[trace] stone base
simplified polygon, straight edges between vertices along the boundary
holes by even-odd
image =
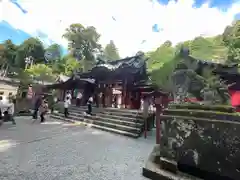
[[[180,180],[178,179],[185,180],[201,180],[201,179],[185,174],[184,174],[180,172],[172,173],[168,171],[162,169],[159,163],[160,158],[157,154],[158,151],[159,153],[160,146],[158,145],[156,145],[153,150],[148,159],[142,172],[143,176],[153,180]]]

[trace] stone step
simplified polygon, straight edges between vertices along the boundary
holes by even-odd
[[[94,107],[92,108],[93,112],[97,111],[97,112],[101,111],[105,111],[109,112],[122,114],[133,115],[138,115],[136,114],[142,115],[142,111],[140,110],[131,110],[127,109],[111,108],[100,108]],[[75,109],[79,110],[79,109],[87,111],[85,110],[87,110],[87,106],[82,106],[78,107],[74,106],[71,106],[70,109],[74,109],[75,111]]]
[[[114,111],[116,112],[112,111],[108,111],[108,109],[93,108],[92,112],[95,113],[100,113],[104,114],[113,115],[125,117],[137,119],[142,119],[142,115],[135,113],[137,114],[133,114],[131,111],[130,113],[128,112]],[[85,107],[71,107],[70,109],[69,107],[69,112],[86,112],[87,108]]]
[[[142,122],[144,121],[142,117],[143,116],[134,117],[136,116],[124,116],[120,114],[113,114],[110,112],[101,112],[93,111],[93,114],[97,114],[98,116],[103,117],[115,119],[130,121],[135,122]],[[79,110],[75,109],[69,109],[70,114],[71,113],[78,114],[84,114],[82,113],[86,112],[86,110],[78,109]]]
[[[143,118],[141,117],[129,117],[118,115],[113,114],[109,113],[98,113],[98,116],[109,118],[123,120],[135,122],[141,122],[139,123],[143,122]]]
[[[55,119],[71,122],[76,123],[74,122],[79,122],[79,121],[83,123],[85,125],[90,125],[94,128],[110,132],[115,133],[126,136],[132,137],[134,138],[138,138],[140,135],[140,133],[136,133],[130,132],[123,130],[113,128],[97,124],[96,121],[90,120],[86,118],[82,118],[81,120],[72,118],[72,117],[65,118],[65,117],[54,114],[51,114],[50,116]]]
[[[126,119],[122,118],[124,119],[114,118],[109,117],[107,116],[103,117],[101,116],[106,114],[99,114],[91,116],[87,116],[83,113],[80,113],[70,112],[70,117],[73,116],[77,118],[77,117],[82,118],[88,118],[94,120],[98,120],[105,121],[111,123],[123,125],[134,127],[142,128],[143,126],[143,122],[139,122],[135,119]],[[60,113],[63,117],[63,113],[59,112],[59,115]]]
[[[100,113],[112,116],[119,116],[123,117],[136,119],[143,120],[142,116],[138,114],[128,114],[120,112],[116,112],[102,111],[104,112],[100,112]]]
[[[134,126],[133,128],[132,126],[119,124],[119,121],[114,121],[116,122],[110,121],[110,122],[104,119],[101,119],[97,118],[93,119],[93,117],[89,116],[85,116],[79,117],[81,116],[75,116],[70,114],[69,117],[70,118],[71,118],[78,121],[82,121],[98,125],[102,125],[103,126],[120,130],[135,133],[141,133],[142,128],[140,127]],[[64,117],[65,116],[61,113],[57,113],[59,114],[54,114],[54,116],[60,116]]]

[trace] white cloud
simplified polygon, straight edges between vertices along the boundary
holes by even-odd
[[[12,4],[3,0],[1,4],[3,8],[2,18],[14,26],[18,28],[33,34],[36,30],[40,30],[48,34],[50,38],[59,43],[66,44],[66,41],[62,39],[62,35],[66,27],[73,23],[81,23],[85,25],[91,25],[95,26],[101,35],[101,43],[104,45],[113,39],[119,49],[122,56],[129,56],[136,53],[139,49],[146,51],[151,50],[159,46],[163,41],[170,40],[175,43],[193,38],[200,35],[214,35],[222,33],[226,25],[230,24],[233,20],[234,16],[240,10],[240,3],[235,4],[225,12],[221,11],[216,8],[210,8],[207,3],[199,8],[193,8],[193,0],[179,0],[178,2],[172,1],[167,5],[162,5],[154,1],[146,0],[62,0],[58,1],[40,0],[22,0],[21,5],[29,12],[25,15]],[[158,33],[152,31],[152,24],[158,24],[163,30]],[[143,40],[147,40],[144,44],[140,44]],[[116,20],[115,22],[112,18],[112,15]]]

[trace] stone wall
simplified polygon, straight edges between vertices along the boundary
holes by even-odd
[[[177,163],[179,170],[187,171],[194,174],[190,169],[193,168],[195,172],[200,171],[199,177],[208,180],[209,176],[216,177],[221,177],[224,179],[239,179],[240,175],[240,118],[236,113],[231,113],[200,109],[191,110],[191,108],[183,107],[185,108],[176,108],[172,108],[165,110],[161,118],[161,126],[160,157]],[[187,167],[185,169],[181,167]]]

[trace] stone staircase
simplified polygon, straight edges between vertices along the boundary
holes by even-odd
[[[144,125],[142,117],[142,112],[135,110],[120,109],[114,108],[99,108],[93,107],[93,115],[91,116],[85,114],[86,110],[87,107],[82,106],[82,107],[71,106],[69,109],[70,114],[68,118],[65,118],[63,113],[63,109],[59,109],[59,111],[60,112],[51,114],[51,117],[55,119],[73,122],[81,122],[87,125],[91,125],[94,129],[95,128],[123,135],[131,137],[136,138],[140,137],[143,130]]]

